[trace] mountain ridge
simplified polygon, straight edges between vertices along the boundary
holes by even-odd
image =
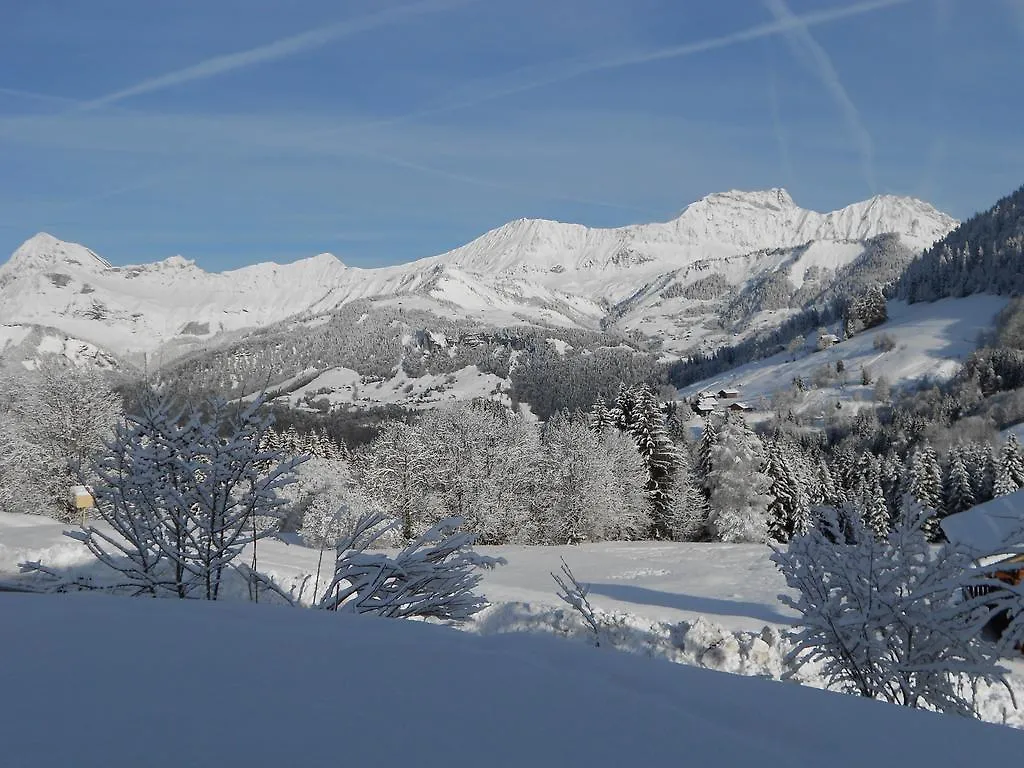
[[[597,329],[611,309],[644,291],[649,299],[616,316],[626,328],[647,333],[658,329],[641,327],[655,316],[663,329],[700,324],[685,318],[716,311],[692,285],[719,274],[721,293],[739,293],[748,282],[773,271],[785,271],[781,284],[796,289],[808,278],[823,281],[858,258],[872,237],[893,233],[911,250],[919,251],[952,230],[958,222],[917,198],[880,195],[824,214],[800,208],[785,189],[775,188],[751,192],[732,190],[702,197],[669,221],[604,229],[542,219],[514,219],[457,248],[404,264],[367,269],[348,266],[328,252],[286,264],[263,262],[221,272],[208,272],[181,255],[148,264],[114,266],[87,247],[41,233],[26,241],[0,269],[0,324],[26,323],[54,327],[120,354],[151,351],[174,339],[198,347],[219,333],[261,327],[298,315],[330,312],[351,301],[372,298],[496,325],[523,322]],[[680,350],[706,336],[713,345],[725,330],[705,322],[695,335],[669,333]],[[775,297],[773,308],[790,300]]]

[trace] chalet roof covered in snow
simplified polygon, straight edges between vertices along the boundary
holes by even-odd
[[[996,498],[960,513],[948,516],[941,520],[940,525],[949,540],[986,553],[997,553],[1004,545],[1024,544],[1024,490]]]

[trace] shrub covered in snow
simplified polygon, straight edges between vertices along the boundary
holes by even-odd
[[[776,549],[772,558],[798,596],[780,595],[780,600],[801,614],[790,657],[794,663],[819,662],[829,686],[908,707],[932,709],[962,715],[977,716],[976,682],[1004,683],[1006,670],[999,666],[998,648],[979,637],[992,612],[981,599],[963,599],[961,588],[972,566],[972,556],[949,544],[933,550],[925,530],[932,512],[907,497],[903,514],[887,537],[879,537],[856,515],[848,515],[842,524],[835,509],[823,508],[821,526],[793,539],[787,550]]]
[[[337,542],[335,567],[333,577],[317,606],[322,609],[358,613],[370,613],[390,617],[428,617],[459,622],[468,619],[487,605],[486,599],[474,592],[480,580],[477,568],[490,568],[503,563],[503,559],[481,556],[469,549],[475,535],[457,531],[462,521],[452,518],[441,521],[393,556],[383,552],[368,552],[369,547],[400,523],[378,513],[369,513],[359,518]]]
[[[129,417],[115,429],[115,435],[93,470],[98,478],[94,490],[98,514],[105,526],[89,525],[68,535],[81,541],[98,560],[121,574],[118,586],[136,594],[217,600],[225,574],[233,570],[252,583],[255,579],[255,541],[272,531],[264,522],[277,516],[285,503],[276,493],[291,481],[301,459],[281,460],[281,453],[259,449],[270,419],[260,414],[260,400],[240,410],[222,401],[209,401],[204,409],[176,410],[167,397],[157,395],[143,402],[138,414]],[[244,567],[235,562],[243,549],[253,544],[253,567]],[[29,563],[25,569],[47,572],[45,566]]]

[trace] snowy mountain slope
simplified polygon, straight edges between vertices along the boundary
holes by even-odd
[[[0,325],[0,360],[6,363],[13,363],[29,369],[34,368],[39,362],[42,356],[59,355],[67,359],[72,365],[107,370],[123,368],[123,362],[90,342],[72,337],[57,329],[31,325]]]
[[[522,322],[516,316],[535,318],[558,325],[596,325],[602,309],[595,303],[541,286],[518,285],[513,281],[498,287],[460,270],[427,263],[368,270],[348,268],[329,253],[285,265],[264,263],[222,273],[208,273],[180,256],[141,266],[111,267],[85,248],[41,233],[25,243],[0,270],[0,323],[51,325],[120,354],[150,352],[172,340],[182,349],[198,347],[219,333],[262,327],[302,313],[325,312],[363,297],[411,297],[441,316],[487,317],[493,322]]]
[[[784,190],[712,194],[691,205],[672,221],[604,230],[540,220],[517,220],[503,226],[456,250],[403,265],[376,269],[349,268],[328,253],[286,265],[264,263],[222,273],[208,273],[178,255],[146,266],[114,267],[87,248],[40,233],[21,246],[0,270],[0,323],[49,325],[120,355],[153,351],[170,342],[175,349],[198,349],[219,333],[262,327],[296,315],[327,312],[360,298],[379,297],[411,302],[438,315],[473,319],[495,325],[526,322],[594,329],[612,313],[624,328],[643,331],[640,321],[653,316],[661,329],[697,327],[722,307],[704,304],[684,294],[702,294],[710,279],[718,281],[719,294],[735,293],[760,276],[784,270],[795,289],[802,287],[812,266],[821,280],[860,257],[868,238],[892,232],[911,248],[920,248],[948,232],[957,222],[921,201],[884,195],[825,215],[799,208]],[[668,307],[651,298],[658,290],[672,293]],[[720,343],[725,334],[711,332],[708,344]],[[685,338],[679,336],[676,353],[690,348]]]
[[[732,387],[739,389],[741,399],[753,407],[768,410],[774,394],[792,391],[794,379],[800,378],[808,387],[791,406],[794,411],[812,415],[834,407],[837,402],[849,403],[858,398],[871,400],[873,385],[861,385],[862,370],[867,369],[873,382],[883,376],[893,387],[927,377],[939,380],[948,379],[958,371],[962,363],[975,348],[980,334],[991,329],[996,316],[1009,302],[1005,297],[978,295],[957,299],[946,299],[931,303],[908,304],[901,301],[889,301],[888,307],[889,318],[886,322],[818,352],[815,338],[806,338],[804,347],[796,352],[782,352],[766,359],[742,365],[721,375],[692,384],[678,391],[680,399],[692,399],[700,392]],[[813,382],[827,369],[834,372],[838,361],[843,361],[844,372],[817,386]],[[889,336],[896,346],[887,352],[875,345],[880,336]]]

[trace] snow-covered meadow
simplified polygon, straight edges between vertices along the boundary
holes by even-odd
[[[0,595],[5,626],[19,629],[0,633],[0,733],[4,764],[80,768],[196,768],[414,764],[421,766],[588,766],[592,768],[684,764],[783,766],[810,765],[850,766],[999,764],[1015,759],[1024,743],[1021,732],[975,721],[904,709],[852,697],[575,646],[553,638],[514,636],[476,637],[424,623],[240,604],[83,596]]]
[[[787,587],[769,559],[770,550],[764,545],[678,542],[610,542],[575,546],[507,546],[478,548],[479,553],[504,558],[508,564],[484,573],[480,590],[492,604],[461,628],[479,636],[524,635],[553,637],[587,658],[594,638],[578,614],[559,600],[551,573],[559,570],[563,559],[590,589],[589,598],[602,617],[606,635],[600,654],[633,655],[761,679],[793,681],[787,684],[818,688],[825,687],[816,667],[793,668],[785,659],[789,645],[784,632],[792,625],[794,613],[779,603],[778,596]],[[87,574],[103,579],[106,573],[80,543],[61,534],[70,527],[39,516],[0,514],[0,583],[17,581],[18,563],[37,560],[73,575]],[[260,541],[258,553],[259,570],[309,603],[319,551],[277,539]],[[1024,728],[1024,711],[1016,711],[1005,689],[984,688],[980,710],[987,721]],[[1024,663],[1011,663],[1014,689],[1024,695]],[[268,623],[285,622],[278,606],[268,606]],[[146,601],[126,601],[125,615],[130,618],[133,605]],[[235,617],[240,607],[225,609]],[[65,600],[51,596],[39,600]],[[261,655],[276,653],[268,648]]]

